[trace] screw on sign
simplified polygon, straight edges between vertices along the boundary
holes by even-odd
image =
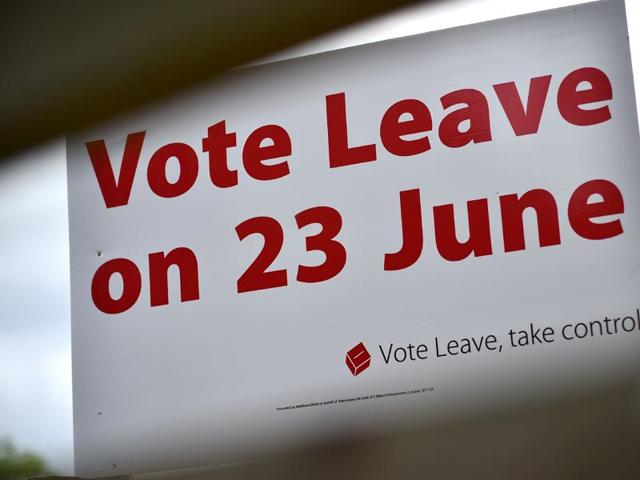
[[[371,357],[368,351],[362,342],[357,345],[347,352],[346,359],[346,363],[349,369],[355,377],[370,366],[371,361]]]

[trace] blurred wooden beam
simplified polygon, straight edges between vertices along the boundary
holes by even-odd
[[[108,480],[280,480],[303,478],[310,480],[384,480],[388,479],[419,480],[430,478],[445,480],[473,479],[478,480],[573,480],[640,479],[640,457],[637,452],[639,437],[637,385],[633,380],[581,392],[577,391],[565,397],[535,401],[530,404],[516,404],[491,407],[493,411],[479,412],[443,419],[429,426],[421,426],[417,418],[414,428],[379,437],[361,438],[354,441],[331,445],[261,462],[142,475],[134,475],[126,479],[113,478]]]
[[[0,1],[0,59],[2,67],[0,78],[0,158],[29,145],[103,120],[209,78],[224,70],[250,61],[326,32],[414,2],[414,0],[235,0],[231,1],[201,0],[138,0],[134,2],[111,0],[107,2],[70,0],[10,1]]]

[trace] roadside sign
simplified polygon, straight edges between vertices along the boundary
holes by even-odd
[[[616,378],[635,364],[640,340],[640,147],[623,1],[604,1],[384,42],[233,71],[216,82],[68,139],[69,210],[70,214],[75,444],[77,475],[108,476],[241,461],[327,439],[396,428],[418,418],[427,420],[522,397],[529,399],[570,385]]]

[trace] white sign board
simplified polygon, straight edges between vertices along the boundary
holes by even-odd
[[[568,381],[608,379],[634,361],[640,344],[640,149],[623,1],[606,1],[395,40],[231,72],[214,84],[68,139],[76,465],[79,476],[103,476],[239,461],[320,440],[393,428],[418,415],[427,419],[520,396],[530,398]]]

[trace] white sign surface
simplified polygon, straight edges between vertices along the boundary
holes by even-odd
[[[213,85],[68,139],[76,467],[80,476],[103,476],[238,461],[322,439],[393,428],[419,415],[426,419],[518,397],[531,398],[569,381],[610,379],[635,361],[640,341],[640,153],[624,7],[621,1],[595,3],[370,45],[235,71]]]

